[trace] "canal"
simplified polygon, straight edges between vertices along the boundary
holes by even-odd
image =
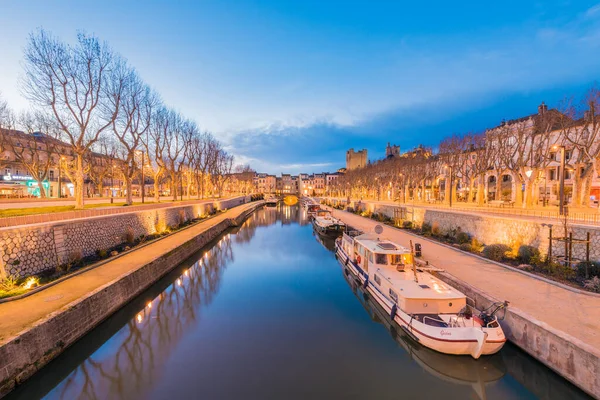
[[[476,360],[439,354],[420,346],[396,331],[387,315],[379,310],[351,281],[347,281],[332,252],[334,242],[316,237],[300,206],[280,206],[255,211],[242,226],[225,234],[178,267],[170,274],[79,341],[10,395],[8,399],[180,399],[192,398],[217,399],[245,398],[270,399],[342,398],[353,399],[578,399],[587,397],[572,385],[509,343],[498,354]]]

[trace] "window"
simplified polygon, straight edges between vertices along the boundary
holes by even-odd
[[[375,282],[379,285],[381,285],[381,281],[378,275],[376,274],[375,273],[374,278]]]
[[[549,180],[555,180],[556,175],[556,171],[555,169],[551,169],[549,174]]]
[[[54,170],[50,170],[49,173],[50,180],[51,179],[55,178],[54,177]]]
[[[389,289],[389,294],[392,300],[396,303],[398,303],[398,298],[397,293],[396,293],[391,289]]]
[[[405,264],[403,262],[402,255],[395,254],[397,255],[390,255],[390,261],[391,265],[401,265]]]
[[[568,160],[570,159],[572,154],[572,150],[566,150],[565,153],[565,159]]]
[[[380,253],[376,254],[376,264],[385,265],[387,265],[387,258],[385,254],[378,254]]]

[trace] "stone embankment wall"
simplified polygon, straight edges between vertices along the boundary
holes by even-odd
[[[512,342],[538,360],[595,398],[600,398],[600,352],[596,349],[567,334],[556,330],[544,323],[536,320],[518,309],[509,307],[506,312],[505,317],[500,323],[508,340]],[[459,279],[447,273],[442,272],[436,274],[440,279],[457,289],[476,302],[474,306],[480,310],[486,309],[497,300]],[[560,399],[559,388],[552,392],[552,387],[548,387],[548,392]],[[501,318],[503,312],[499,314]]]
[[[547,221],[505,216],[496,216],[447,210],[431,209],[424,207],[405,205],[392,206],[364,201],[360,205],[361,209],[382,214],[405,221],[412,221],[415,225],[420,226],[424,223],[435,224],[444,232],[458,228],[485,244],[501,243],[511,246],[524,244],[537,247],[543,255],[547,254],[549,243],[549,228],[548,224],[552,224],[553,237],[564,237],[564,226],[558,221]],[[568,229],[576,239],[585,239],[588,232],[590,233],[590,260],[600,261],[600,227],[568,223]],[[586,246],[582,244],[575,244],[572,248],[572,256],[583,261],[586,257]],[[554,240],[553,249],[553,256],[563,256],[565,252],[564,244]],[[353,202],[352,206],[357,206]]]
[[[132,238],[163,232],[171,226],[176,226],[189,220],[210,214],[215,210],[230,208],[247,202],[248,197],[235,198],[210,202],[201,202],[165,208],[149,209],[129,213],[54,222],[50,223],[0,229],[0,278],[8,275],[22,278],[48,271],[95,253],[100,250],[106,250],[123,243]]]
[[[101,287],[57,311],[37,323],[0,347],[0,398],[31,376],[68,347],[145,290],[190,256],[216,238],[224,231],[233,226],[238,226],[263,202],[256,202],[230,217],[211,226],[173,250],[106,285]],[[232,206],[238,199],[222,203]]]

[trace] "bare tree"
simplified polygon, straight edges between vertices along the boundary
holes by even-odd
[[[42,29],[30,35],[25,51],[25,78],[22,85],[22,93],[36,105],[52,113],[61,129],[62,136],[70,145],[72,153],[72,179],[75,189],[76,209],[84,208],[85,155],[98,140],[102,132],[109,128],[118,114],[120,102],[120,93],[109,92],[114,75],[116,56],[106,43],[100,43],[96,37],[81,33],[77,34],[77,43],[73,46],[67,45]]]
[[[122,171],[126,189],[126,205],[133,205],[132,181],[139,168],[144,168],[144,165],[138,165],[143,157],[139,157],[138,153],[143,152],[140,148],[142,143],[142,138],[148,130],[151,123],[152,111],[156,104],[156,99],[148,87],[139,77],[135,71],[130,69],[124,65],[120,65],[118,79],[114,79],[110,97],[111,101],[120,101],[120,105],[112,104],[109,108],[119,110],[117,117],[112,120],[112,132],[119,142],[119,157],[121,161]]]
[[[25,168],[28,173],[37,183],[40,197],[43,198],[47,197],[46,189],[44,185],[47,181],[51,168],[57,164],[62,145],[57,139],[59,129],[53,120],[46,115],[39,112],[34,113],[30,112],[24,112],[19,117],[19,124],[26,132],[13,130],[4,132],[1,136],[2,146],[9,151],[14,156],[14,160]]]

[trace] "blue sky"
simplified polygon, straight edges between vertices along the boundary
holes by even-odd
[[[272,173],[333,170],[344,165],[347,148],[367,148],[371,159],[381,157],[387,142],[399,144],[404,151],[420,143],[435,145],[441,137],[455,132],[478,131],[507,119],[533,113],[542,100],[554,107],[564,96],[579,96],[600,77],[600,4],[584,1],[421,2],[331,1],[190,1],[98,2],[1,0],[0,19],[0,91],[16,110],[28,107],[18,88],[23,49],[28,33],[40,26],[71,42],[80,28],[109,42],[139,70],[144,79],[162,95],[166,103],[215,133],[240,162],[248,162],[256,169]]]

